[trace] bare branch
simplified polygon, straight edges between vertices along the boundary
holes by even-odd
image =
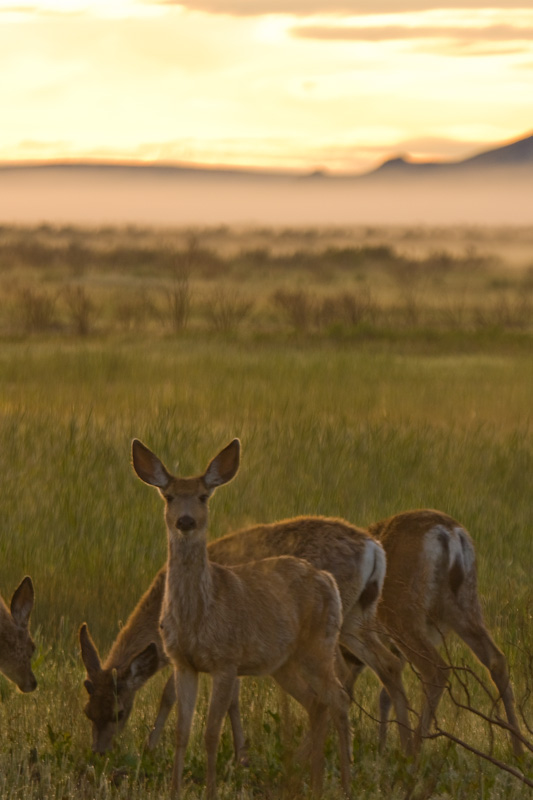
[[[526,777],[522,772],[506,763],[474,747],[453,734],[437,726],[437,735],[429,738],[437,738],[437,736],[442,736],[450,740],[477,756],[487,761],[502,770],[505,771],[529,787],[533,789],[533,781]]]

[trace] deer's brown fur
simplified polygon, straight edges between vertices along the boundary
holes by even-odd
[[[32,692],[37,686],[37,682],[31,667],[31,661],[35,648],[29,629],[29,622],[34,600],[34,588],[30,577],[26,576],[21,582],[13,594],[9,609],[4,601],[0,596],[0,671],[18,686],[22,692]]]
[[[451,517],[439,511],[423,509],[400,513],[370,526],[369,532],[381,542],[387,554],[388,569],[378,613],[380,619],[396,645],[421,676],[423,688],[423,703],[416,739],[417,745],[428,733],[440,699],[448,680],[450,668],[437,649],[451,629],[459,635],[489,671],[502,699],[512,732],[512,744],[517,755],[522,754],[523,749],[506,659],[494,642],[484,622],[478,594],[475,550],[471,537],[462,525]],[[382,720],[386,719],[390,702],[382,695]],[[382,723],[382,737],[386,733]]]
[[[401,665],[398,659],[387,650],[376,634],[375,613],[384,578],[385,564],[382,550],[366,532],[340,519],[320,517],[297,517],[274,523],[247,528],[210,542],[207,547],[209,559],[221,564],[231,565],[278,555],[292,555],[307,560],[315,567],[332,573],[339,587],[343,608],[343,622],[340,633],[340,643],[347,642],[346,655],[355,649],[362,663],[370,665],[378,674],[394,699],[403,747],[409,751],[410,741],[408,725],[407,704],[400,677]],[[115,648],[121,638],[128,638],[129,654],[137,654],[150,634],[143,640],[143,632],[153,626],[151,634],[154,641],[160,641],[160,631],[155,616],[147,620],[141,601],[120,633]],[[170,678],[164,690],[155,724],[149,738],[150,750],[156,746],[169,713],[175,700],[174,681]],[[245,742],[237,705],[237,691],[235,701],[230,707],[230,712],[237,760],[246,760]],[[164,568],[158,574],[149,591],[161,607],[164,590]],[[107,693],[107,708],[112,709],[113,694]],[[124,685],[123,692],[130,691]]]
[[[493,641],[483,619],[478,596],[474,545],[468,533],[460,523],[442,512],[429,509],[419,509],[398,514],[369,526],[369,533],[380,540],[387,553],[387,569],[378,616],[407,660],[417,661],[417,653],[421,655],[419,669],[421,676],[425,675],[429,696],[424,702],[417,733],[417,746],[428,731],[450,668],[436,649],[450,629],[461,635],[465,623],[469,626],[463,638],[490,672],[504,703],[509,724],[519,733],[519,727],[505,658]],[[254,551],[261,556],[284,553],[296,554],[335,574],[345,608],[344,583],[341,574],[336,573],[337,565],[336,554],[356,541],[363,531],[343,521],[316,517],[302,517],[267,525],[261,525],[230,534],[208,544],[210,560],[232,563],[253,558]],[[163,693],[159,710],[149,741],[150,748],[156,746],[175,699],[174,682],[170,677]],[[381,695],[382,719],[380,727],[380,744],[383,749],[386,737],[390,701],[385,690]],[[244,757],[244,739],[237,711],[232,720],[239,744],[235,747],[238,757]],[[132,652],[140,650],[135,627],[128,625]],[[523,749],[519,735],[512,738],[514,751],[519,755]],[[161,605],[164,585],[159,584],[157,601]],[[363,666],[354,665],[354,678]],[[291,530],[290,537],[282,535],[283,530]],[[295,535],[296,529],[306,534],[301,537]],[[160,636],[156,626],[153,641]],[[334,544],[344,542],[338,552]],[[454,552],[460,558],[451,558]]]
[[[114,735],[123,728],[131,712],[136,692],[153,674],[169,663],[159,633],[159,620],[167,570],[161,569],[120,632],[103,664],[85,622],[80,628],[79,635],[81,653],[87,672],[87,678],[84,685],[88,693],[88,700],[84,710],[92,725],[92,747],[95,752],[102,753],[110,748]]]
[[[212,678],[212,689],[205,731],[207,758],[207,792],[209,799],[216,796],[216,754],[222,721],[234,697],[239,675],[272,675],[282,687],[303,705],[309,715],[311,740],[311,782],[315,794],[320,794],[323,775],[323,753],[328,711],[333,715],[339,737],[342,785],[347,794],[350,786],[350,737],[348,715],[349,698],[335,674],[338,633],[342,619],[342,607],[338,589],[330,574],[316,569],[306,561],[289,556],[254,561],[231,568],[209,561],[207,549],[208,501],[213,491],[233,478],[239,467],[240,443],[235,439],[211,461],[203,475],[185,479],[172,476],[160,460],[138,440],[134,440],[132,448],[134,470],[143,481],[158,488],[164,499],[168,544],[167,577],[160,624],[164,646],[175,667],[177,703],[176,747],[172,784],[175,795],[180,793],[185,753],[196,700],[199,672],[208,672]]]

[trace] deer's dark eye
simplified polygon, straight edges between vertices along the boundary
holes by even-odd
[[[209,495],[207,494],[204,494],[200,495],[199,499],[201,503],[206,504],[209,498]]]
[[[173,496],[169,494],[165,494],[164,497],[164,498],[168,504],[169,503],[172,501],[173,497]]]

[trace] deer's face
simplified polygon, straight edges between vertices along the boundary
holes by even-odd
[[[129,684],[128,680],[113,670],[102,670],[98,675],[84,682],[89,695],[84,711],[92,726],[92,748],[94,752],[102,754],[111,749],[114,736],[122,730],[131,712],[136,691]]]
[[[94,752],[103,753],[111,748],[114,736],[122,730],[131,712],[136,692],[162,666],[155,641],[150,644],[119,669],[107,668],[102,665],[97,649],[89,633],[87,624],[83,623],[79,632],[79,638],[82,659],[87,670],[87,678],[84,683],[89,698],[83,711],[92,723],[92,747]]]
[[[29,622],[34,600],[34,590],[30,576],[26,576],[12,595],[10,611],[1,599],[0,634],[0,670],[11,680],[15,683],[22,692],[30,692],[36,689],[37,683],[31,667],[31,661],[35,648],[29,629]]]
[[[186,537],[205,534],[208,524],[208,503],[211,492],[207,488],[202,477],[185,479],[174,478],[160,491],[165,501],[165,521],[169,535],[178,534]]]
[[[33,692],[37,686],[37,682],[31,667],[31,660],[35,650],[35,646],[27,626],[17,624],[12,620],[4,628],[0,637],[0,669],[23,693]]]
[[[228,444],[209,464],[204,474],[196,477],[184,478],[173,476],[167,469],[161,460],[139,440],[134,439],[132,443],[132,459],[133,467],[138,477],[146,483],[157,488],[165,501],[165,519],[168,532],[170,537],[177,535],[184,537],[190,537],[195,535],[204,536],[207,530],[208,518],[208,504],[209,498],[216,488],[232,480],[239,468],[240,452],[240,443],[237,438]]]

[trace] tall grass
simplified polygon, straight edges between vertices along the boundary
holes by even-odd
[[[12,576],[29,570],[39,586],[35,619],[52,642],[61,616],[76,624],[87,618],[106,643],[166,555],[164,530],[158,501],[134,477],[129,462],[131,437],[139,436],[185,475],[203,468],[215,450],[237,434],[243,441],[243,463],[237,480],[218,494],[213,504],[212,531],[215,536],[254,520],[269,520],[301,513],[339,515],[363,525],[404,508],[433,505],[457,516],[472,530],[481,556],[482,577],[495,559],[513,565],[509,578],[524,580],[522,548],[528,554],[531,517],[529,486],[532,464],[530,424],[533,371],[530,358],[492,358],[488,355],[421,357],[348,349],[257,346],[251,349],[231,342],[190,343],[175,348],[168,345],[10,346],[0,350],[0,373],[4,389],[0,427],[0,467],[3,483],[0,579],[4,588]]]
[[[38,643],[35,670],[40,685],[36,693],[22,697],[0,676],[0,796],[8,798],[156,798],[168,792],[173,745],[170,725],[155,756],[144,752],[143,745],[164,676],[144,688],[130,725],[108,760],[91,755],[89,726],[82,714],[84,673],[78,653],[77,629],[86,620],[103,654],[167,554],[161,502],[134,477],[129,461],[131,437],[140,437],[178,473],[195,474],[235,435],[243,441],[243,462],[237,478],[212,499],[211,535],[218,536],[254,521],[268,521],[298,514],[336,515],[362,526],[398,511],[423,506],[437,507],[462,520],[473,536],[478,551],[480,594],[489,626],[508,657],[518,699],[524,701],[533,682],[531,506],[533,362],[523,346],[495,352],[490,339],[465,348],[455,340],[442,339],[429,348],[422,342],[312,338],[236,338],[232,334],[200,336],[187,332],[177,337],[167,336],[66,340],[51,337],[0,344],[0,513],[0,589],[6,600],[25,573],[33,575],[37,599],[31,623]],[[495,798],[522,798],[524,789],[517,781],[445,741],[428,742],[418,767],[399,757],[395,735],[385,757],[377,756],[376,679],[366,674],[357,686],[354,707],[354,790],[358,797]],[[224,734],[219,759],[221,797],[299,797],[308,776],[295,751],[306,720],[266,681],[244,681],[244,724],[250,738],[251,765],[248,771],[232,766],[230,734]],[[205,680],[188,755],[189,797],[200,797],[205,767],[202,738],[207,691]],[[444,701],[442,719],[464,738],[490,748],[482,723]],[[327,797],[339,798],[334,738],[328,745]],[[484,673],[462,646],[452,644],[452,658]],[[502,734],[493,742],[494,754],[510,760],[508,742]],[[484,691],[471,687],[476,704],[488,706]],[[415,697],[416,679],[407,675],[409,695]],[[531,702],[523,706],[531,721]]]

